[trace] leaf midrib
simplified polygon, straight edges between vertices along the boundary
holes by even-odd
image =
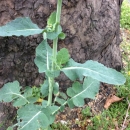
[[[26,124],[19,130],[21,130],[29,124],[33,119],[39,115],[42,111],[37,112]]]
[[[79,68],[79,69],[91,71],[98,74],[107,78],[110,78],[114,80],[116,79],[114,78],[112,78],[111,77],[100,73],[96,71],[94,71],[88,68],[78,67],[69,67],[61,69],[64,70],[73,70]]]
[[[70,99],[72,99],[78,96],[84,92],[91,87],[91,85],[95,82],[92,82],[89,86],[79,93],[75,95],[75,96]]]

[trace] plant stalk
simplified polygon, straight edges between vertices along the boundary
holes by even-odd
[[[52,100],[53,88],[55,83],[54,78],[49,77],[48,80],[49,78],[49,91],[48,100],[48,104],[46,105],[50,106],[52,104]],[[52,56],[54,60],[52,62],[52,69],[50,70],[54,71],[55,69],[55,64],[57,52],[57,49],[58,37],[57,38],[53,40],[53,56]],[[61,9],[62,7],[62,0],[58,0],[57,5],[56,19],[56,23],[60,24]]]

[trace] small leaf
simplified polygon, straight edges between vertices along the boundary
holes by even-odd
[[[52,12],[47,21],[47,25],[53,25],[56,21],[56,11],[55,11],[53,12]]]
[[[61,92],[60,91],[60,95],[63,99],[67,100],[67,95],[65,93]]]
[[[56,82],[55,82],[53,90],[54,95],[56,95],[59,91],[59,84]]]
[[[72,86],[73,87],[68,88],[67,91],[67,95],[71,97],[75,96],[75,94],[80,93],[78,92],[82,91],[82,85],[77,81],[73,83]]]
[[[51,67],[52,54],[52,50],[50,46],[48,44],[46,40],[44,40],[37,46],[36,51],[36,59],[35,57],[34,61],[38,68],[40,74],[41,73],[46,72],[46,70],[50,67]]]
[[[63,48],[59,51],[58,52],[56,57],[57,63],[60,67],[61,65],[67,63],[69,60],[70,56],[68,50],[65,48]]]
[[[68,105],[71,107],[73,107],[73,105],[78,106],[80,107],[84,105],[84,98],[89,98],[94,99],[95,97],[95,96],[99,90],[99,81],[93,79],[89,77],[87,78],[85,78],[83,85],[83,87],[80,83],[76,82],[71,86],[73,87],[68,88],[67,91],[67,95],[71,97],[69,100]]]
[[[66,36],[65,33],[61,32],[58,37],[58,38],[63,40],[63,38],[64,40]]]
[[[43,29],[40,29],[36,24],[32,23],[31,19],[27,17],[19,17],[3,26],[0,27],[0,36],[13,36],[11,35],[20,36],[20,35],[27,36],[37,34],[39,34],[43,32]]]
[[[62,31],[62,29],[60,25],[56,25],[55,30],[51,32],[47,32],[47,38],[51,40],[53,40],[57,38],[58,36]]]
[[[41,92],[43,96],[44,97],[48,96],[49,92],[49,84],[47,79],[46,81],[45,79],[44,84],[41,85]]]
[[[66,101],[63,99],[58,97],[54,99],[56,100],[55,101],[61,105],[65,103]]]

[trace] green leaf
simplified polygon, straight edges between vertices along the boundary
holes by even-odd
[[[0,101],[9,102],[13,101],[14,99],[14,103],[19,105],[23,105],[27,103],[29,103],[29,102],[26,98],[25,96],[21,95],[20,90],[21,88],[18,81],[13,81],[15,82],[11,82],[4,85],[0,91]]]
[[[64,99],[57,97],[55,98],[55,102],[59,103],[61,105],[65,103],[66,101]]]
[[[46,40],[44,40],[37,46],[36,51],[36,59],[35,57],[34,61],[37,66],[40,73],[46,72],[46,70],[50,67],[51,67],[52,54],[52,50],[50,46],[48,44]]]
[[[31,97],[32,95],[32,88],[28,86],[24,89],[24,94],[22,94],[26,97]]]
[[[90,60],[85,62],[84,64],[77,63],[72,59],[70,59],[65,69],[64,67],[62,70],[66,75],[67,76],[72,80],[74,81],[75,80],[79,78],[81,81],[83,78],[83,76],[87,76],[92,77],[92,78],[97,80],[103,82],[110,84],[120,85],[124,84],[126,80],[124,76],[119,72],[118,72],[115,70],[111,68],[108,68],[102,64],[95,61]]]
[[[95,99],[95,95],[99,92],[100,82],[96,80],[91,78],[92,77],[87,77],[86,79],[85,77],[83,84],[83,88],[84,92],[82,92],[82,97],[85,97],[86,99],[86,97],[91,99]]]
[[[59,51],[58,52],[56,58],[57,62],[56,60],[58,66],[62,66],[60,65],[67,63],[69,60],[70,56],[68,50],[65,48],[63,48]]]
[[[58,36],[62,31],[62,29],[60,25],[54,25],[56,26],[54,31],[48,32],[47,33],[47,38],[51,40],[53,40],[57,38]]]
[[[55,24],[56,20],[56,11],[52,12],[47,21],[47,25],[51,25]]]
[[[59,94],[63,99],[67,100],[67,95],[65,93],[61,92]]]
[[[55,78],[59,76],[60,75],[60,71],[58,70],[53,70],[55,71],[50,70],[46,70],[46,74],[48,77]]]
[[[39,34],[43,32],[43,29],[40,29],[36,24],[32,23],[31,19],[27,17],[19,17],[3,26],[0,27],[0,36],[13,36],[11,35],[20,36],[20,35],[27,36],[37,34]]]
[[[59,91],[59,84],[56,82],[55,82],[53,90],[53,93],[56,95]]]
[[[40,97],[27,97],[27,100],[31,103],[36,103],[39,98]]]
[[[21,87],[20,86],[18,81],[13,81],[15,82],[6,83],[0,90],[0,101],[9,102],[10,102],[14,99],[21,95],[20,92],[19,93]]]
[[[65,33],[61,32],[58,37],[58,38],[63,40],[63,38],[64,40],[66,36]]]
[[[26,104],[27,102],[27,100],[23,100],[22,98],[19,98],[13,101],[13,106],[15,107],[19,107]]]
[[[42,104],[42,108],[46,108],[47,106],[48,101],[47,100],[43,100]]]
[[[43,82],[45,83],[41,85],[41,92],[44,97],[47,97],[49,93],[49,85],[48,80],[46,80]]]
[[[48,127],[49,125],[49,120],[45,113],[42,111],[42,107],[32,104],[27,104],[29,105],[26,105],[21,108],[17,111],[18,117],[18,119],[19,123],[18,121],[19,130],[37,130],[41,128],[43,128],[43,129]]]
[[[68,99],[67,102],[70,109],[71,107],[71,109],[75,107],[75,106],[72,99]]]
[[[49,120],[49,124],[52,124],[54,122],[55,118],[55,113],[53,116],[52,113],[54,112],[60,107],[57,106],[47,106],[47,107],[42,109],[42,112],[44,112],[48,118]]]
[[[79,93],[79,92],[83,90],[81,89],[83,89],[81,84],[77,81],[73,83],[72,86],[73,87],[68,88],[67,91],[67,95],[71,97],[75,96],[75,94]]]
[[[100,84],[99,81],[93,79],[89,77],[87,78],[85,78],[83,85],[83,87],[80,83],[76,82],[71,86],[73,87],[68,88],[67,91],[67,95],[71,97],[71,99],[67,100],[70,102],[68,102],[70,107],[73,107],[73,105],[80,107],[84,105],[84,100],[85,98],[89,98],[94,99],[96,94],[98,93]]]

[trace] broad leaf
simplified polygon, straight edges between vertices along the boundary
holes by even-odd
[[[26,98],[25,96],[21,95],[20,90],[21,88],[18,81],[13,81],[15,82],[11,82],[4,85],[0,91],[0,101],[8,102],[15,101],[13,102],[17,105],[14,106],[19,106],[23,105],[27,103],[29,103],[29,102]]]
[[[62,70],[66,75],[67,76],[72,80],[74,81],[75,80],[79,78],[81,81],[83,78],[83,76],[87,76],[92,77],[92,78],[97,80],[103,82],[110,84],[120,85],[124,84],[126,80],[124,76],[119,72],[118,72],[115,70],[111,68],[108,68],[102,64],[99,63],[95,61],[90,60],[86,62],[83,64],[77,63],[72,59],[70,59],[65,69],[64,67]]]
[[[50,106],[44,107],[46,106],[40,106],[32,104],[27,104],[29,105],[26,105],[18,110],[17,112],[18,116],[18,125],[19,130],[33,130],[46,129],[49,125],[53,123],[55,119],[55,114],[52,114],[57,110],[58,110],[59,107],[57,106]]]
[[[0,27],[0,36],[13,36],[11,35],[20,36],[22,35],[23,36],[27,36],[37,34],[39,34],[43,32],[43,29],[40,29],[36,24],[32,23],[31,19],[27,17],[19,17],[3,26]]]
[[[28,104],[21,108],[17,111],[18,117],[19,123],[18,121],[19,130],[37,130],[41,128],[45,129],[45,127],[46,129],[48,125],[49,127],[49,122],[48,118],[44,112],[42,112],[42,107],[32,104]]]
[[[94,99],[96,94],[98,93],[99,89],[99,85],[100,85],[99,81],[93,79],[89,77],[87,78],[85,78],[83,85],[83,87],[80,83],[76,82],[71,86],[73,87],[68,88],[67,91],[67,95],[71,97],[72,98],[68,100],[68,103],[70,107],[73,107],[73,105],[78,106],[80,107],[84,105],[84,99],[87,98]]]
[[[36,51],[36,59],[35,57],[34,61],[37,66],[40,73],[45,72],[46,72],[47,69],[51,66],[52,54],[52,50],[48,44],[46,40],[44,40],[37,46]]]
[[[62,66],[60,65],[64,64],[69,61],[70,56],[68,50],[65,48],[63,48],[59,51],[58,52],[56,58],[57,61],[56,61],[59,66]]]

